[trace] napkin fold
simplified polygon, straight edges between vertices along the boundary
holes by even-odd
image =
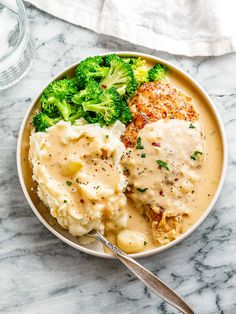
[[[129,42],[135,44],[159,51],[165,51],[174,54],[190,56],[216,56],[236,51],[236,0],[122,0],[95,0],[91,1],[81,0],[27,0],[26,2],[30,3],[38,8],[66,21],[92,30],[98,33],[112,36]]]

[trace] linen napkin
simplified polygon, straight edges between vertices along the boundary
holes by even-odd
[[[147,47],[159,51],[165,51],[174,54],[190,56],[212,56],[221,55],[236,51],[236,0],[94,0],[90,1],[82,0],[26,0],[38,8],[69,22],[92,30],[98,33],[113,36],[137,45]]]

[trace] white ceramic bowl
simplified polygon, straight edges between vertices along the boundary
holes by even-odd
[[[212,101],[202,87],[191,77],[183,71],[174,65],[162,59],[149,55],[140,53],[124,51],[122,52],[111,52],[122,56],[143,57],[155,63],[162,63],[167,65],[172,70],[189,82],[204,98],[207,102],[217,122],[222,141],[223,149],[223,163],[220,181],[215,194],[210,204],[198,221],[192,225],[190,229],[175,240],[164,246],[155,248],[148,251],[140,252],[142,253],[130,254],[135,258],[145,257],[159,253],[175,245],[183,240],[190,235],[193,231],[197,229],[210,213],[218,198],[221,191],[226,172],[227,158],[227,144],[224,129],[218,113]],[[31,196],[23,175],[22,162],[22,141],[25,130],[25,127],[30,116],[42,92],[41,90],[40,92],[33,101],[28,110],[22,123],[18,138],[17,151],[17,163],[18,173],[21,185],[26,198],[31,208],[39,219],[53,234],[66,243],[75,248],[89,254],[106,258],[113,258],[113,256],[107,253],[103,252],[101,246],[96,244],[88,246],[90,247],[81,245],[76,237],[71,236],[68,232],[58,225],[54,218],[50,217],[49,210],[45,215],[45,211],[40,211],[36,203]],[[73,64],[65,69],[46,83],[44,88],[46,88],[49,83],[59,78],[72,69],[80,62],[78,61],[77,63]],[[100,55],[103,56],[108,53]]]

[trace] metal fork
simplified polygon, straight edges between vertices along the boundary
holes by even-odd
[[[104,237],[100,232],[96,231],[91,232],[86,235],[95,239],[100,242],[112,252],[115,256],[118,259],[141,281],[157,295],[165,301],[180,311],[185,314],[194,314],[193,310],[189,307],[187,303],[170,288],[165,284],[157,277],[132,258],[117,247]]]

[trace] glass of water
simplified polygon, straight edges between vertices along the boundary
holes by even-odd
[[[32,38],[30,32],[29,23],[27,19],[23,2],[20,0],[0,0],[0,91],[15,84],[22,79],[31,65],[34,54],[34,47]]]

